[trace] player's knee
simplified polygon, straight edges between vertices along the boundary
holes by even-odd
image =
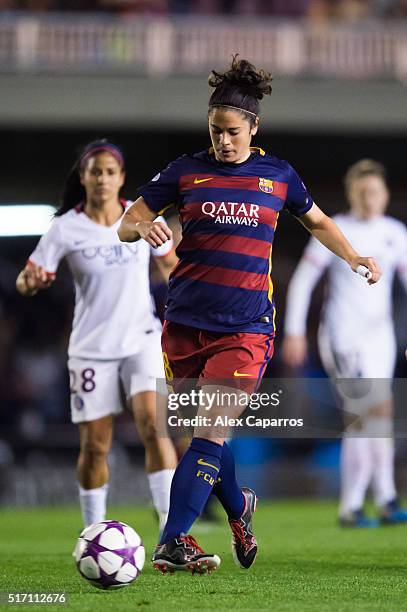
[[[143,418],[138,420],[137,425],[139,435],[144,444],[147,445],[156,443],[158,437],[158,433],[157,428],[155,416],[149,415],[145,415]]]
[[[97,463],[106,461],[109,450],[109,445],[102,440],[90,438],[84,442],[81,446],[81,454],[88,462],[93,463]]]

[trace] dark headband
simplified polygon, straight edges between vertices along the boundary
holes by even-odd
[[[107,152],[111,154],[118,162],[122,169],[124,169],[125,165],[123,154],[121,152],[115,145],[110,144],[106,144],[96,145],[85,151],[82,155],[80,159],[80,167],[83,168],[86,163],[89,159],[91,157],[97,153],[102,152]]]

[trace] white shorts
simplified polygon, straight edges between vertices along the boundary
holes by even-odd
[[[356,334],[350,341],[349,335],[346,343],[338,340],[338,329],[334,334],[322,324],[319,329],[318,338],[320,357],[325,369],[330,377],[335,383],[335,387],[343,402],[344,409],[355,414],[364,414],[369,408],[388,400],[392,397],[392,380],[396,359],[396,341],[392,325],[386,323],[368,336]]]
[[[85,359],[72,357],[68,359],[68,365],[70,377],[71,405],[71,417],[73,423],[92,421],[108,415],[119,415],[123,410],[124,401],[141,392],[148,391],[157,391],[157,379],[164,380],[165,376],[162,359],[161,344],[161,333],[149,334],[148,342],[142,350],[135,354],[125,358],[114,360],[107,360]]]

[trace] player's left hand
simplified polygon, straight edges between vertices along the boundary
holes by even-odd
[[[172,239],[172,231],[166,224],[159,221],[155,222],[144,220],[137,222],[136,227],[137,231],[140,237],[146,241],[154,248],[161,246],[167,241]]]
[[[379,265],[375,259],[371,257],[361,257],[357,256],[350,263],[351,268],[354,272],[358,272],[358,266],[364,266],[369,270],[371,274],[367,281],[370,286],[378,282],[382,274],[381,270]]]

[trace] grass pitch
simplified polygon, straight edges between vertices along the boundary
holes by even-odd
[[[318,611],[349,612],[371,610],[395,612],[407,610],[407,526],[389,527],[367,530],[341,530],[335,524],[336,508],[333,503],[301,501],[260,503],[253,522],[260,549],[255,565],[248,571],[238,569],[233,563],[230,550],[230,533],[224,518],[219,526],[198,525],[193,533],[206,552],[215,552],[222,557],[221,569],[210,576],[192,576],[188,573],[162,576],[153,570],[147,561],[141,576],[132,586],[113,592],[99,591],[84,581],[76,571],[71,553],[81,524],[79,510],[75,508],[58,508],[25,510],[1,509],[0,534],[0,592],[67,592],[70,600],[66,605],[26,605],[12,606],[25,609],[42,607],[47,610],[114,611],[216,611],[236,610],[255,611]],[[149,557],[155,544],[156,526],[151,509],[122,507],[109,509],[109,517],[129,523],[141,534]],[[11,606],[2,605],[1,609],[11,610]]]

